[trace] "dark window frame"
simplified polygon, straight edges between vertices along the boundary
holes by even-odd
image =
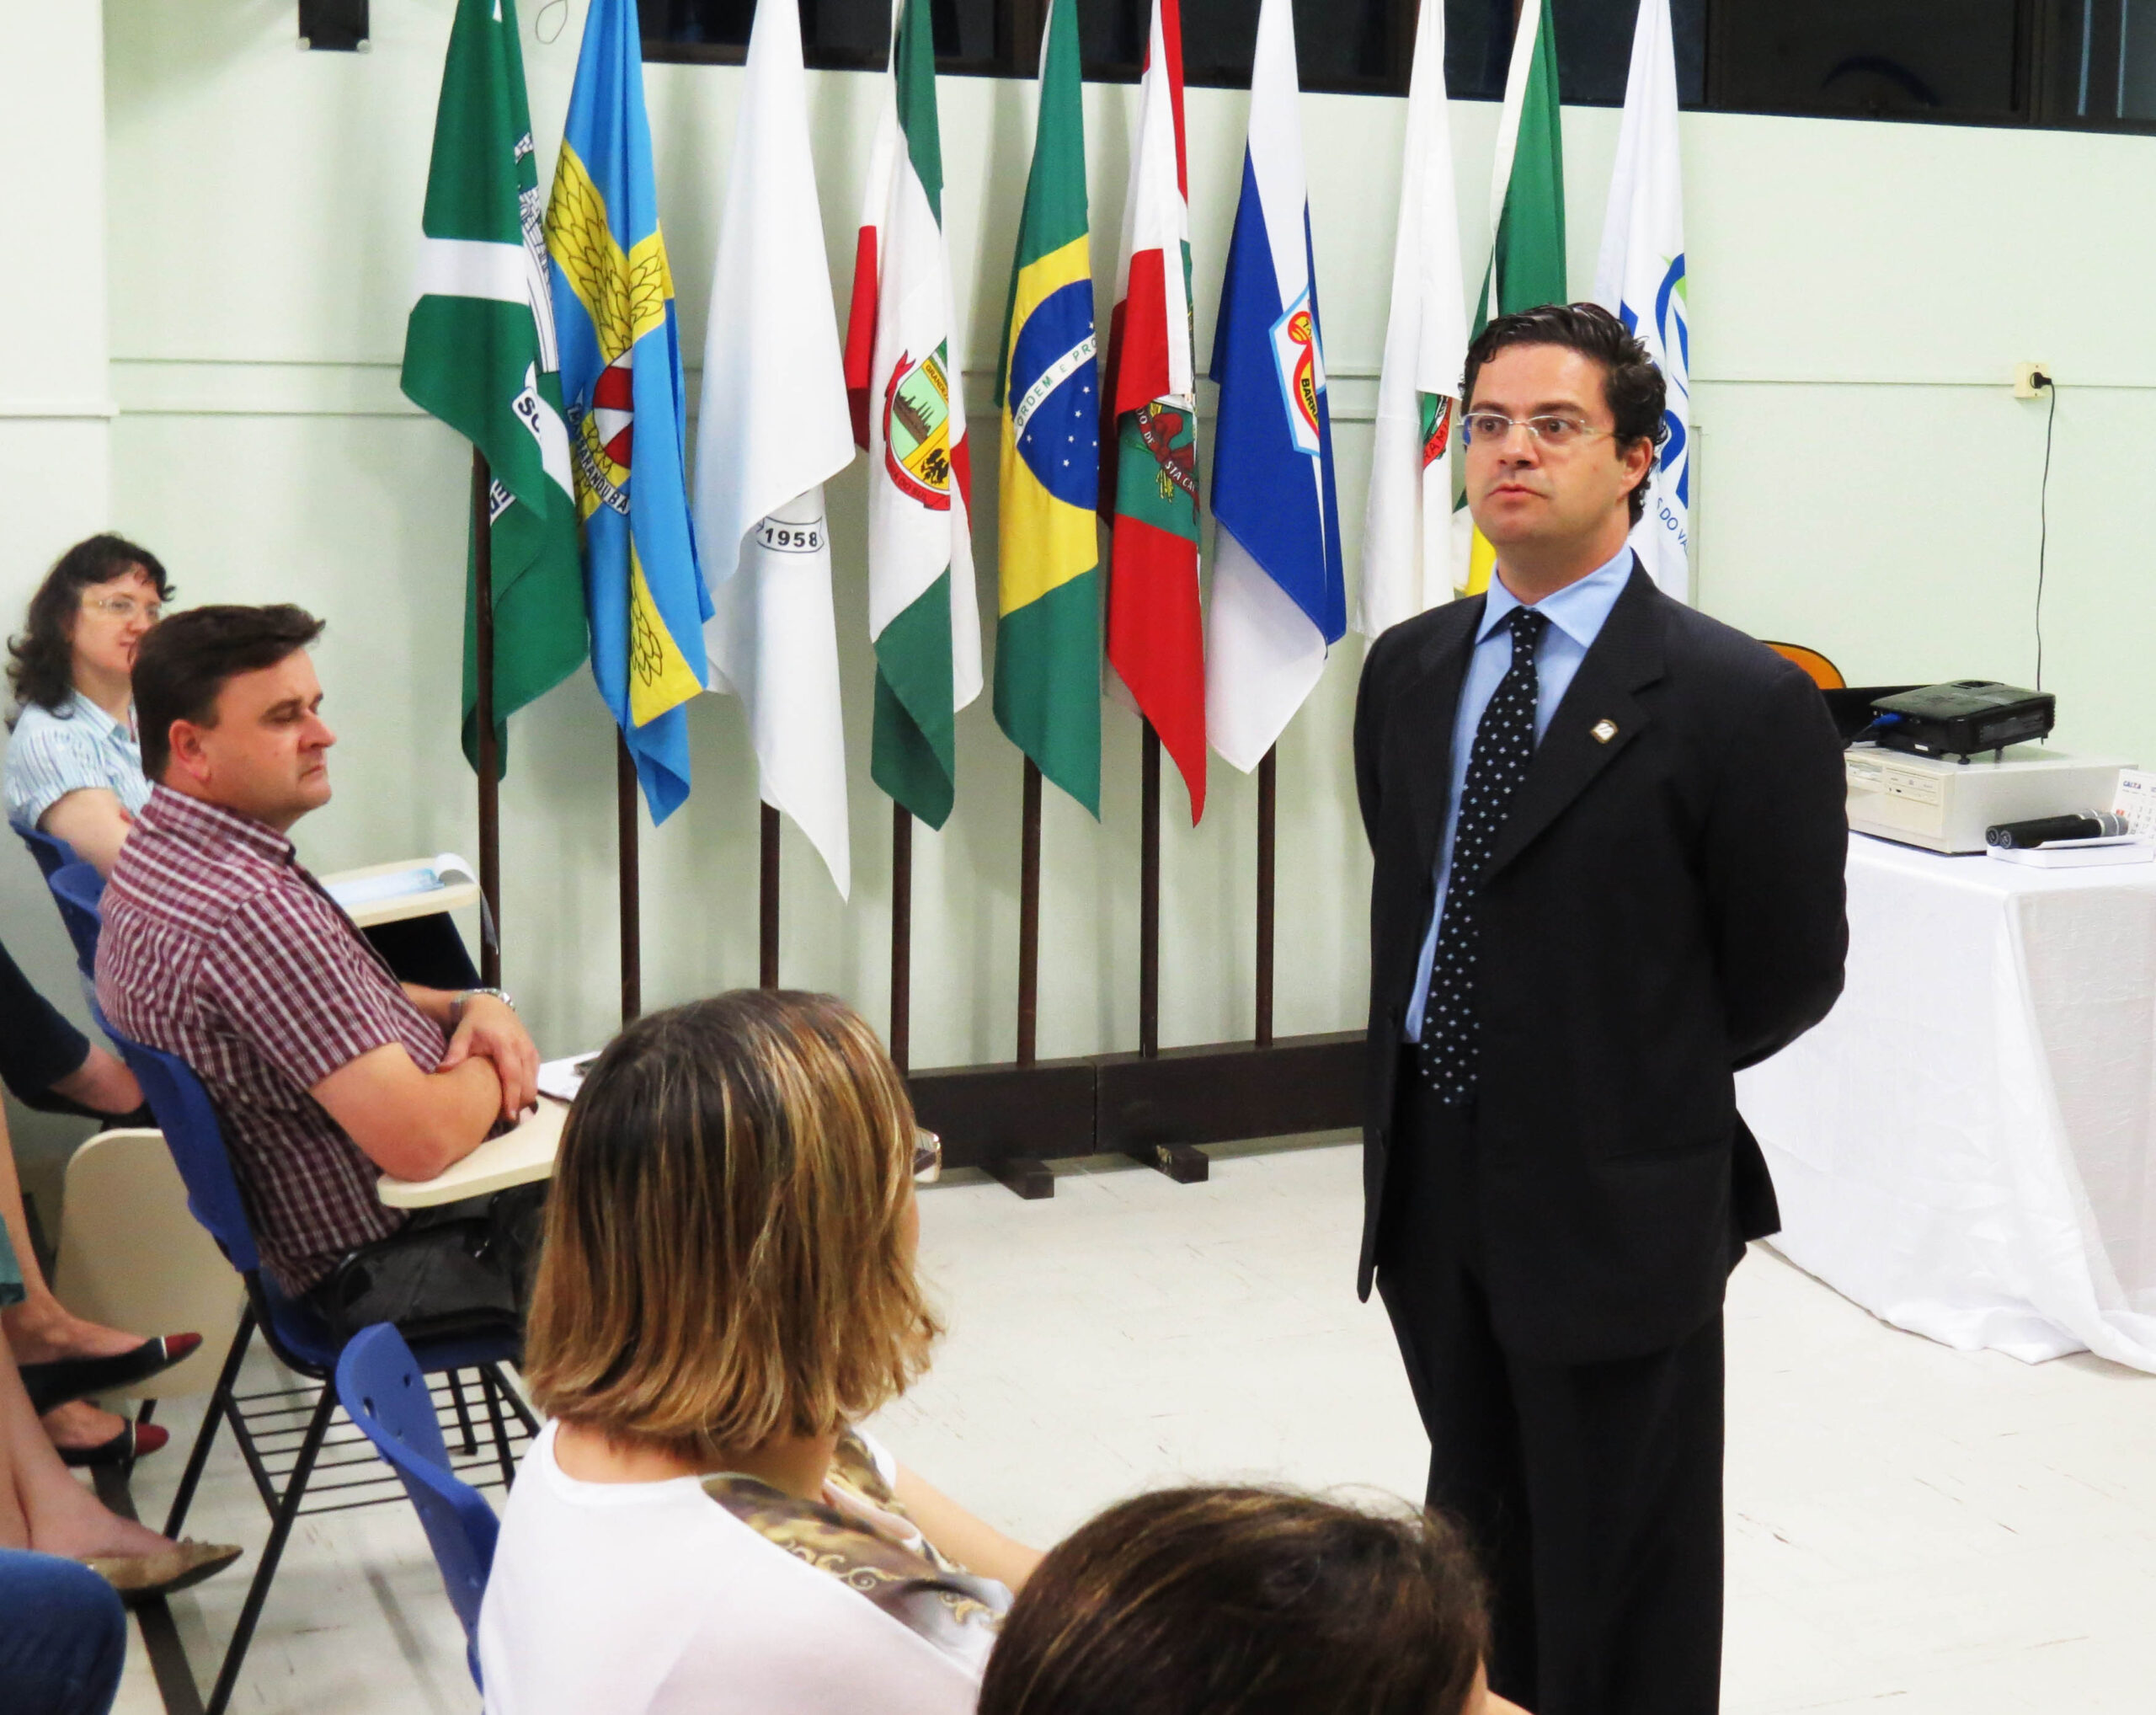
[[[1738,107],[1728,102],[1727,29],[1716,25],[1733,4],[1758,4],[1760,0],[1707,0],[1705,20],[1705,99],[1691,110],[1969,126],[2059,130],[2132,135],[2156,135],[2156,120],[2078,113],[2077,47],[2084,0],[2015,0],[2012,111],[1841,111],[1750,102]],[[1048,0],[994,0],[995,51],[989,58],[937,56],[938,74],[1023,79],[1032,77]],[[1418,0],[1386,0],[1393,65],[1385,75],[1305,78],[1305,92],[1405,96],[1411,63]],[[648,62],[739,65],[746,58],[744,45],[679,42],[647,35],[643,47]],[[810,51],[810,69],[876,72],[883,69],[883,58],[873,54]],[[1088,60],[1082,71],[1088,82],[1135,83],[1141,72],[1137,64]],[[2092,39],[2107,27],[2111,52],[2116,53],[2118,0],[2094,0]],[[1191,88],[1246,88],[1247,81],[1200,69],[1187,75]],[[1567,105],[1615,105],[1614,102],[1575,103]]]

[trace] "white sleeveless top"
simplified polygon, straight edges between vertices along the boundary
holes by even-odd
[[[698,1477],[644,1483],[591,1483],[567,1476],[554,1458],[556,1426],[549,1423],[530,1450],[512,1489],[481,1614],[478,1646],[488,1715],[974,1715],[984,1651],[970,1658],[934,1643],[833,1574],[782,1547],[714,1499]],[[861,1438],[886,1477],[894,1470],[888,1454]]]

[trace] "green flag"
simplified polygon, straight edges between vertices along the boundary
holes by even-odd
[[[586,659],[587,635],[568,443],[563,417],[549,275],[514,0],[459,0],[446,62],[424,211],[415,303],[408,319],[401,386],[408,398],[468,438],[489,466],[495,732],[505,767],[507,717],[562,681]],[[464,749],[477,765],[476,541],[468,546],[462,698]]]
[[[1492,249],[1474,316],[1473,331],[1477,336],[1493,317],[1567,300],[1562,153],[1556,49],[1550,0],[1521,7],[1500,120],[1492,190]],[[1472,535],[1465,590],[1470,596],[1486,590],[1495,564],[1495,551],[1477,530]]]
[[[1088,226],[1076,0],[1052,0],[1043,41],[1037,136],[1006,313],[997,400],[1001,419],[1000,596],[993,708],[1002,729],[1050,779],[1098,817],[1100,761],[1101,618],[1097,527],[1099,399]]]

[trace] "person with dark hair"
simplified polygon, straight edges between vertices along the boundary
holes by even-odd
[[[713,1708],[801,1715],[971,1715],[998,1618],[1038,1559],[905,1471],[857,1424],[918,1376],[940,1328],[918,1283],[915,1179],[939,1158],[916,1129],[905,1083],[867,1023],[833,996],[743,990],[645,1017],[626,1028],[590,1069],[564,1125],[525,1347],[524,1375],[548,1423],[528,1453],[510,1493],[482,1610],[477,1643],[489,1715],[686,1715]]]
[[[1465,380],[1466,500],[1498,563],[1487,590],[1394,626],[1371,646],[1357,703],[1353,757],[1374,868],[1361,1294],[1376,1279],[1432,1445],[1428,1503],[1462,1519],[1493,1583],[1492,1688],[1545,1715],[1708,1715],[1718,1707],[1722,1605],[1723,1293],[1747,1243],[1779,1224],[1763,1157],[1735,1109],[1733,1071],[1769,1056],[1826,1015],[1844,980],[1845,818],[1840,740],[1810,679],[1769,649],[1661,593],[1627,546],[1661,430],[1662,384],[1640,344],[1599,307],[1552,305],[1493,319],[1470,347]]]
[[[172,597],[173,585],[155,555],[118,536],[101,533],[76,545],[61,557],[29,601],[25,631],[9,640],[8,675],[13,697],[4,781],[9,820],[17,826],[56,836],[106,874],[133,818],[149,795],[136,736],[130,680],[136,651]]]
[[[1007,1616],[983,1682],[978,1715],[1522,1715],[1513,1704],[1487,1693],[1483,1665],[1487,1633],[1481,1577],[1459,1532],[1433,1513],[1368,1510],[1268,1488],[1185,1488],[1145,1493],[1107,1509],[1046,1554]]]
[[[330,797],[322,691],[307,651],[323,623],[296,607],[211,606],[169,617],[143,641],[134,669],[144,761],[154,784],[106,885],[96,968],[99,1004],[120,1034],[183,1058],[202,1081],[218,1113],[267,1271],[286,1292],[306,1298],[342,1334],[380,1320],[419,1333],[454,1322],[513,1322],[519,1311],[524,1247],[537,1194],[504,1193],[483,1207],[456,1203],[410,1218],[381,1204],[375,1183],[381,1170],[409,1179],[432,1178],[534,1102],[537,1054],[507,996],[494,990],[446,991],[400,983],[296,856],[288,830]]]
[[[13,826],[57,837],[105,876],[150,789],[133,702],[132,670],[142,639],[161,618],[174,588],[155,556],[120,537],[107,534],[88,538],[64,554],[31,599],[25,630],[11,640],[8,674],[15,700],[4,774],[9,817]],[[478,983],[477,972],[451,918],[436,913],[372,927],[366,937],[400,978],[428,986],[461,989]]]

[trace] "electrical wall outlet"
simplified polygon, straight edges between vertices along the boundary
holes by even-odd
[[[2019,399],[2034,399],[2040,397],[2041,389],[2036,379],[2040,374],[2044,377],[2042,387],[2048,387],[2051,383],[2049,366],[2042,362],[2023,362],[2017,365],[2013,396]]]

